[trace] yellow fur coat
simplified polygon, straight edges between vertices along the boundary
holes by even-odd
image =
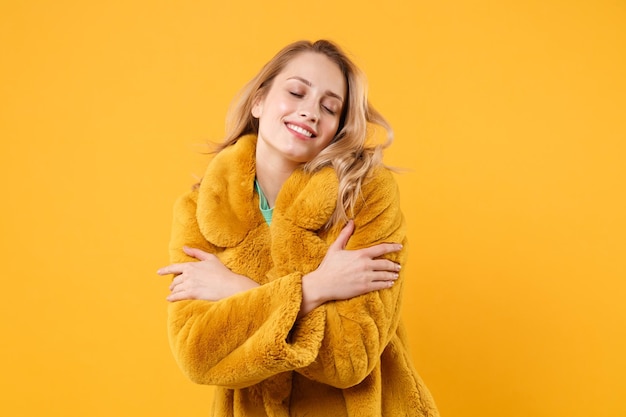
[[[234,145],[217,154],[208,167],[200,188],[185,195],[176,203],[170,252],[172,262],[194,261],[182,252],[183,245],[199,248],[217,255],[227,267],[258,282],[261,286],[216,302],[197,300],[174,302],[169,307],[169,336],[176,360],[188,377],[196,383],[217,385],[212,414],[219,417],[238,416],[352,416],[438,416],[433,400],[412,365],[399,315],[404,278],[402,274],[393,287],[344,301],[328,302],[297,320],[301,302],[301,276],[317,268],[341,228],[319,232],[335,208],[338,183],[331,167],[312,174],[296,171],[284,184],[276,202],[271,226],[267,225],[260,212],[258,196],[254,191],[256,137],[244,136]],[[363,186],[363,194],[354,216],[356,229],[346,249],[364,248],[381,242],[405,242],[405,225],[399,206],[397,185],[387,170],[381,169]],[[404,250],[389,257],[403,264],[407,254]]]

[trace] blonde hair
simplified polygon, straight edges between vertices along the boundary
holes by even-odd
[[[390,126],[383,116],[370,105],[367,96],[367,83],[364,75],[337,45],[327,40],[319,40],[315,42],[299,41],[288,45],[276,54],[260,71],[255,77],[246,84],[236,97],[227,114],[225,140],[217,147],[219,151],[237,142],[240,137],[246,134],[258,134],[258,120],[252,116],[252,108],[257,99],[262,98],[270,89],[274,79],[295,56],[305,52],[322,53],[338,66],[345,78],[347,89],[347,95],[336,135],[329,145],[302,167],[307,172],[314,172],[326,166],[332,166],[336,172],[339,186],[336,209],[326,225],[326,228],[345,223],[352,215],[361,191],[362,185],[374,168],[382,165],[382,151],[392,143],[393,133]],[[369,124],[379,125],[386,130],[386,140],[380,144],[368,144]]]

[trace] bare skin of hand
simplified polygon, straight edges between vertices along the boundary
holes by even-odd
[[[211,301],[217,301],[243,291],[259,286],[256,282],[247,277],[235,273],[230,270],[214,255],[195,248],[184,247],[183,250],[188,256],[195,257],[199,261],[172,264],[157,270],[158,275],[176,275],[169,288],[172,293],[165,299],[171,302],[185,300],[201,299]]]
[[[327,301],[348,299],[374,291],[390,288],[397,279],[400,265],[389,260],[379,258],[384,255],[401,250],[402,246],[396,243],[384,243],[358,250],[346,250],[345,248],[354,230],[354,221],[349,221],[337,238],[329,248],[325,257],[318,268],[302,278],[303,299],[299,318]],[[166,299],[171,302],[183,300],[199,299],[216,301],[260,285],[247,277],[232,272],[214,255],[195,248],[183,247],[184,252],[200,261],[172,264],[158,270],[159,275],[173,274],[175,277],[170,286],[171,293]]]
[[[318,268],[314,271],[304,276],[302,280],[303,294],[303,300],[299,316],[301,317],[320,305],[328,301],[348,299],[374,291],[390,288],[398,278],[401,265],[386,259],[379,259],[381,256],[401,250],[403,245],[395,243],[384,243],[358,250],[346,250],[345,248],[355,228],[353,221],[349,221],[329,248],[325,257]]]

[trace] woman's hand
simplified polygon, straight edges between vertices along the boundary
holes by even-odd
[[[199,249],[184,247],[183,251],[189,256],[196,258],[199,262],[188,262],[169,265],[158,270],[156,274],[163,275],[174,274],[175,276],[169,288],[171,292],[166,299],[171,302],[183,300],[202,299],[200,300],[216,301],[246,290],[253,288],[259,285],[249,278],[232,272],[214,255],[203,251]]]
[[[303,293],[303,301],[299,316],[302,317],[315,308],[327,301],[348,299],[374,291],[390,288],[399,276],[400,265],[392,261],[378,258],[384,255],[401,250],[402,245],[395,243],[383,243],[359,250],[344,250],[354,230],[354,221],[349,221],[332,244],[320,265],[316,270],[304,276],[302,281]]]

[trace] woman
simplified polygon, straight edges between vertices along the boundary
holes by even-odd
[[[382,145],[366,144],[368,122],[378,124],[390,132],[386,121],[369,105],[363,76],[339,48],[327,41],[300,42],[286,46],[246,85],[229,113],[229,129],[226,139],[208,167],[200,186],[183,196],[176,204],[170,252],[173,264],[158,270],[160,275],[175,274],[170,289],[169,332],[172,349],[181,368],[196,383],[217,385],[212,416],[438,416],[433,400],[412,366],[400,317],[400,301],[403,283],[400,267],[406,259],[404,220],[399,208],[398,191],[391,174],[382,166]]]

